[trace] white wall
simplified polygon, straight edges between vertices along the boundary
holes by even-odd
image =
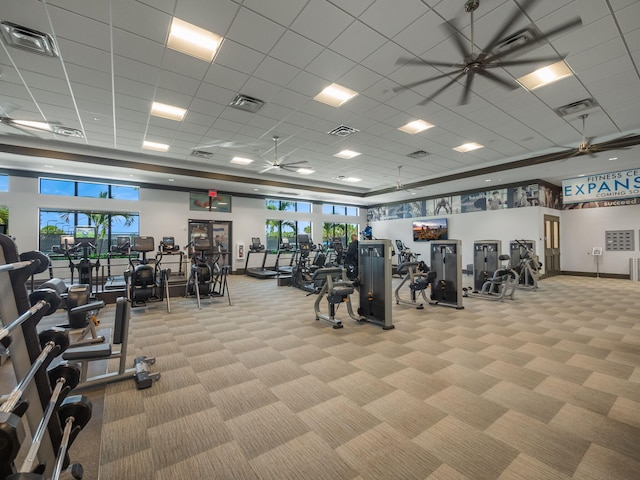
[[[320,205],[314,205],[312,214],[267,210],[263,199],[232,197],[232,213],[189,211],[189,193],[142,188],[139,202],[120,200],[38,195],[38,179],[10,176],[9,192],[0,192],[0,204],[9,207],[10,234],[15,237],[20,252],[38,249],[38,208],[84,209],[140,212],[140,233],[160,240],[164,236],[174,236],[178,244],[184,246],[187,241],[188,219],[232,221],[233,269],[243,268],[244,260],[235,259],[235,245],[242,242],[247,249],[252,237],[258,236],[264,241],[266,218],[281,219],[310,220],[312,224],[312,238],[317,243],[321,241],[323,222],[360,223],[361,229],[366,221],[363,208],[359,218],[322,214]],[[603,208],[592,208],[560,211],[539,207],[522,208],[449,215],[449,238],[462,240],[462,269],[472,262],[472,244],[478,240],[501,240],[503,253],[508,253],[508,243],[515,239],[536,240],[536,248],[541,257],[543,252],[544,214],[560,216],[561,270],[576,272],[595,272],[595,260],[590,254],[593,247],[605,247],[605,230],[634,230],[634,252],[604,252],[599,267],[601,273],[629,274],[629,258],[640,256],[638,249],[640,232],[640,205]],[[400,239],[429,264],[429,242],[412,242],[412,219],[371,222],[375,238]]]
[[[0,204],[9,208],[9,234],[15,238],[20,252],[38,249],[39,229],[39,208],[50,208],[92,210],[120,212],[138,212],[140,216],[140,235],[153,236],[157,245],[163,236],[174,236],[176,243],[183,247],[187,242],[187,227],[189,219],[204,220],[232,221],[233,258],[232,269],[243,268],[245,260],[236,259],[236,245],[241,242],[245,247],[245,256],[252,237],[260,237],[265,242],[265,219],[300,220],[311,221],[312,231],[312,238],[316,244],[322,241],[323,222],[359,223],[362,229],[366,221],[366,210],[360,208],[360,217],[353,217],[322,214],[321,204],[314,204],[310,214],[269,210],[265,209],[265,199],[232,196],[232,213],[225,213],[189,210],[189,192],[185,192],[140,188],[140,201],[71,197],[39,194],[38,179],[14,176],[10,176],[9,192],[0,192]]]
[[[593,247],[603,247],[603,254],[599,261],[599,273],[624,274],[629,274],[629,257],[640,257],[639,249],[640,223],[640,204],[614,207],[565,210],[561,212],[561,229],[560,238],[562,271],[596,272],[595,258],[591,254]],[[634,251],[606,251],[605,234],[606,230],[634,230]]]
[[[515,239],[536,240],[536,249],[539,253],[542,245],[541,232],[542,225],[539,219],[539,208],[535,207],[508,209],[497,211],[487,211],[441,216],[437,218],[448,218],[449,239],[462,241],[462,269],[473,262],[473,241],[488,240],[500,240],[502,244],[502,253],[509,254],[509,242]],[[421,254],[420,259],[430,264],[429,242],[414,242],[412,235],[412,223],[415,218],[371,222],[374,237],[381,239],[385,238],[402,240],[413,252]]]

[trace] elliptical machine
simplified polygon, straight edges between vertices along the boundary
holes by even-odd
[[[92,226],[75,226],[74,237],[68,236],[64,237],[63,249],[68,259],[71,272],[71,284],[74,284],[75,276],[74,274],[77,269],[78,275],[78,284],[89,285],[90,294],[93,294],[93,285],[97,283],[97,277],[100,266],[99,254],[100,254],[96,245],[97,234],[96,227]],[[94,263],[89,259],[89,255],[92,250],[98,253],[98,257]],[[79,250],[82,250],[82,257],[75,263],[72,254],[76,256]],[[94,268],[96,271],[96,277],[94,282],[93,272]]]
[[[229,305],[232,305],[231,299],[227,282],[227,278],[229,270],[229,265],[224,265],[220,266],[218,262],[222,255],[221,246],[212,247],[209,236],[194,237],[187,247],[193,248],[193,254],[191,258],[191,263],[190,274],[185,289],[185,296],[196,296],[198,309],[201,309],[201,297],[214,297],[227,296]]]
[[[163,301],[166,295],[167,303],[167,311],[170,312],[168,281],[170,270],[161,268],[162,253],[160,251],[153,261],[147,258],[147,253],[155,250],[155,245],[154,238],[149,236],[138,236],[133,238],[133,242],[131,248],[131,252],[135,252],[142,255],[142,259],[129,258],[130,267],[125,273],[125,278],[127,285],[128,298],[131,302],[131,306],[144,306],[149,301]]]

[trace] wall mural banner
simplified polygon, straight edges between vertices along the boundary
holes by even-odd
[[[627,199],[636,197],[640,197],[640,169],[632,169],[621,171],[587,176],[563,180],[562,184],[563,200],[563,205],[589,202],[613,202],[622,199]]]

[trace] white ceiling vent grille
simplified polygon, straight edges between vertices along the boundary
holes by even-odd
[[[599,106],[597,102],[592,98],[587,98],[558,107],[554,110],[559,116],[564,117],[576,114]]]
[[[514,48],[518,47],[521,55],[530,48],[524,45],[531,42],[535,38],[543,35],[542,32],[533,25],[530,25],[502,40],[499,44],[494,47],[493,52],[497,54],[502,53]]]
[[[428,156],[430,153],[426,151],[422,150],[418,150],[416,151],[411,153],[407,155],[408,157],[416,159]]]
[[[359,132],[360,131],[356,129],[345,125],[340,125],[340,126],[328,132],[328,134],[333,135],[335,135],[341,137],[346,137],[352,134]]]
[[[84,138],[84,134],[83,131],[75,128],[62,126],[60,125],[56,125],[52,128],[55,134],[61,135],[69,137]]]
[[[209,159],[214,155],[210,152],[205,151],[201,150],[193,150],[190,155],[196,157],[200,158]]]
[[[0,23],[0,32],[8,45],[23,49],[31,52],[53,57],[58,57],[59,55],[57,48],[53,39],[49,34],[3,20]]]
[[[278,191],[280,192],[277,192],[278,195],[289,196],[299,196],[302,194],[294,192]]]
[[[247,111],[253,113],[257,112],[264,104],[264,102],[256,98],[241,94],[237,94],[235,98],[228,105],[232,107],[241,110]]]

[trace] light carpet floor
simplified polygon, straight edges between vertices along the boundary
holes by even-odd
[[[427,305],[424,310],[393,304],[394,330],[385,331],[369,322],[360,324],[348,318],[344,306],[337,311],[345,326],[340,331],[314,319],[314,297],[292,287],[278,287],[275,281],[233,276],[229,279],[233,305],[229,306],[224,298],[206,299],[199,311],[193,298],[172,298],[171,314],[160,303],[133,309],[129,364],[138,355],[155,356],[162,378],[149,389],[137,390],[131,380],[106,387],[103,412],[92,421],[102,422],[99,479],[173,480],[177,478],[350,480],[397,479],[631,480],[640,478],[640,282],[562,276],[542,280],[538,292],[517,291],[515,300],[502,303],[466,298],[463,310]],[[105,319],[114,313],[111,305],[100,316]]]

